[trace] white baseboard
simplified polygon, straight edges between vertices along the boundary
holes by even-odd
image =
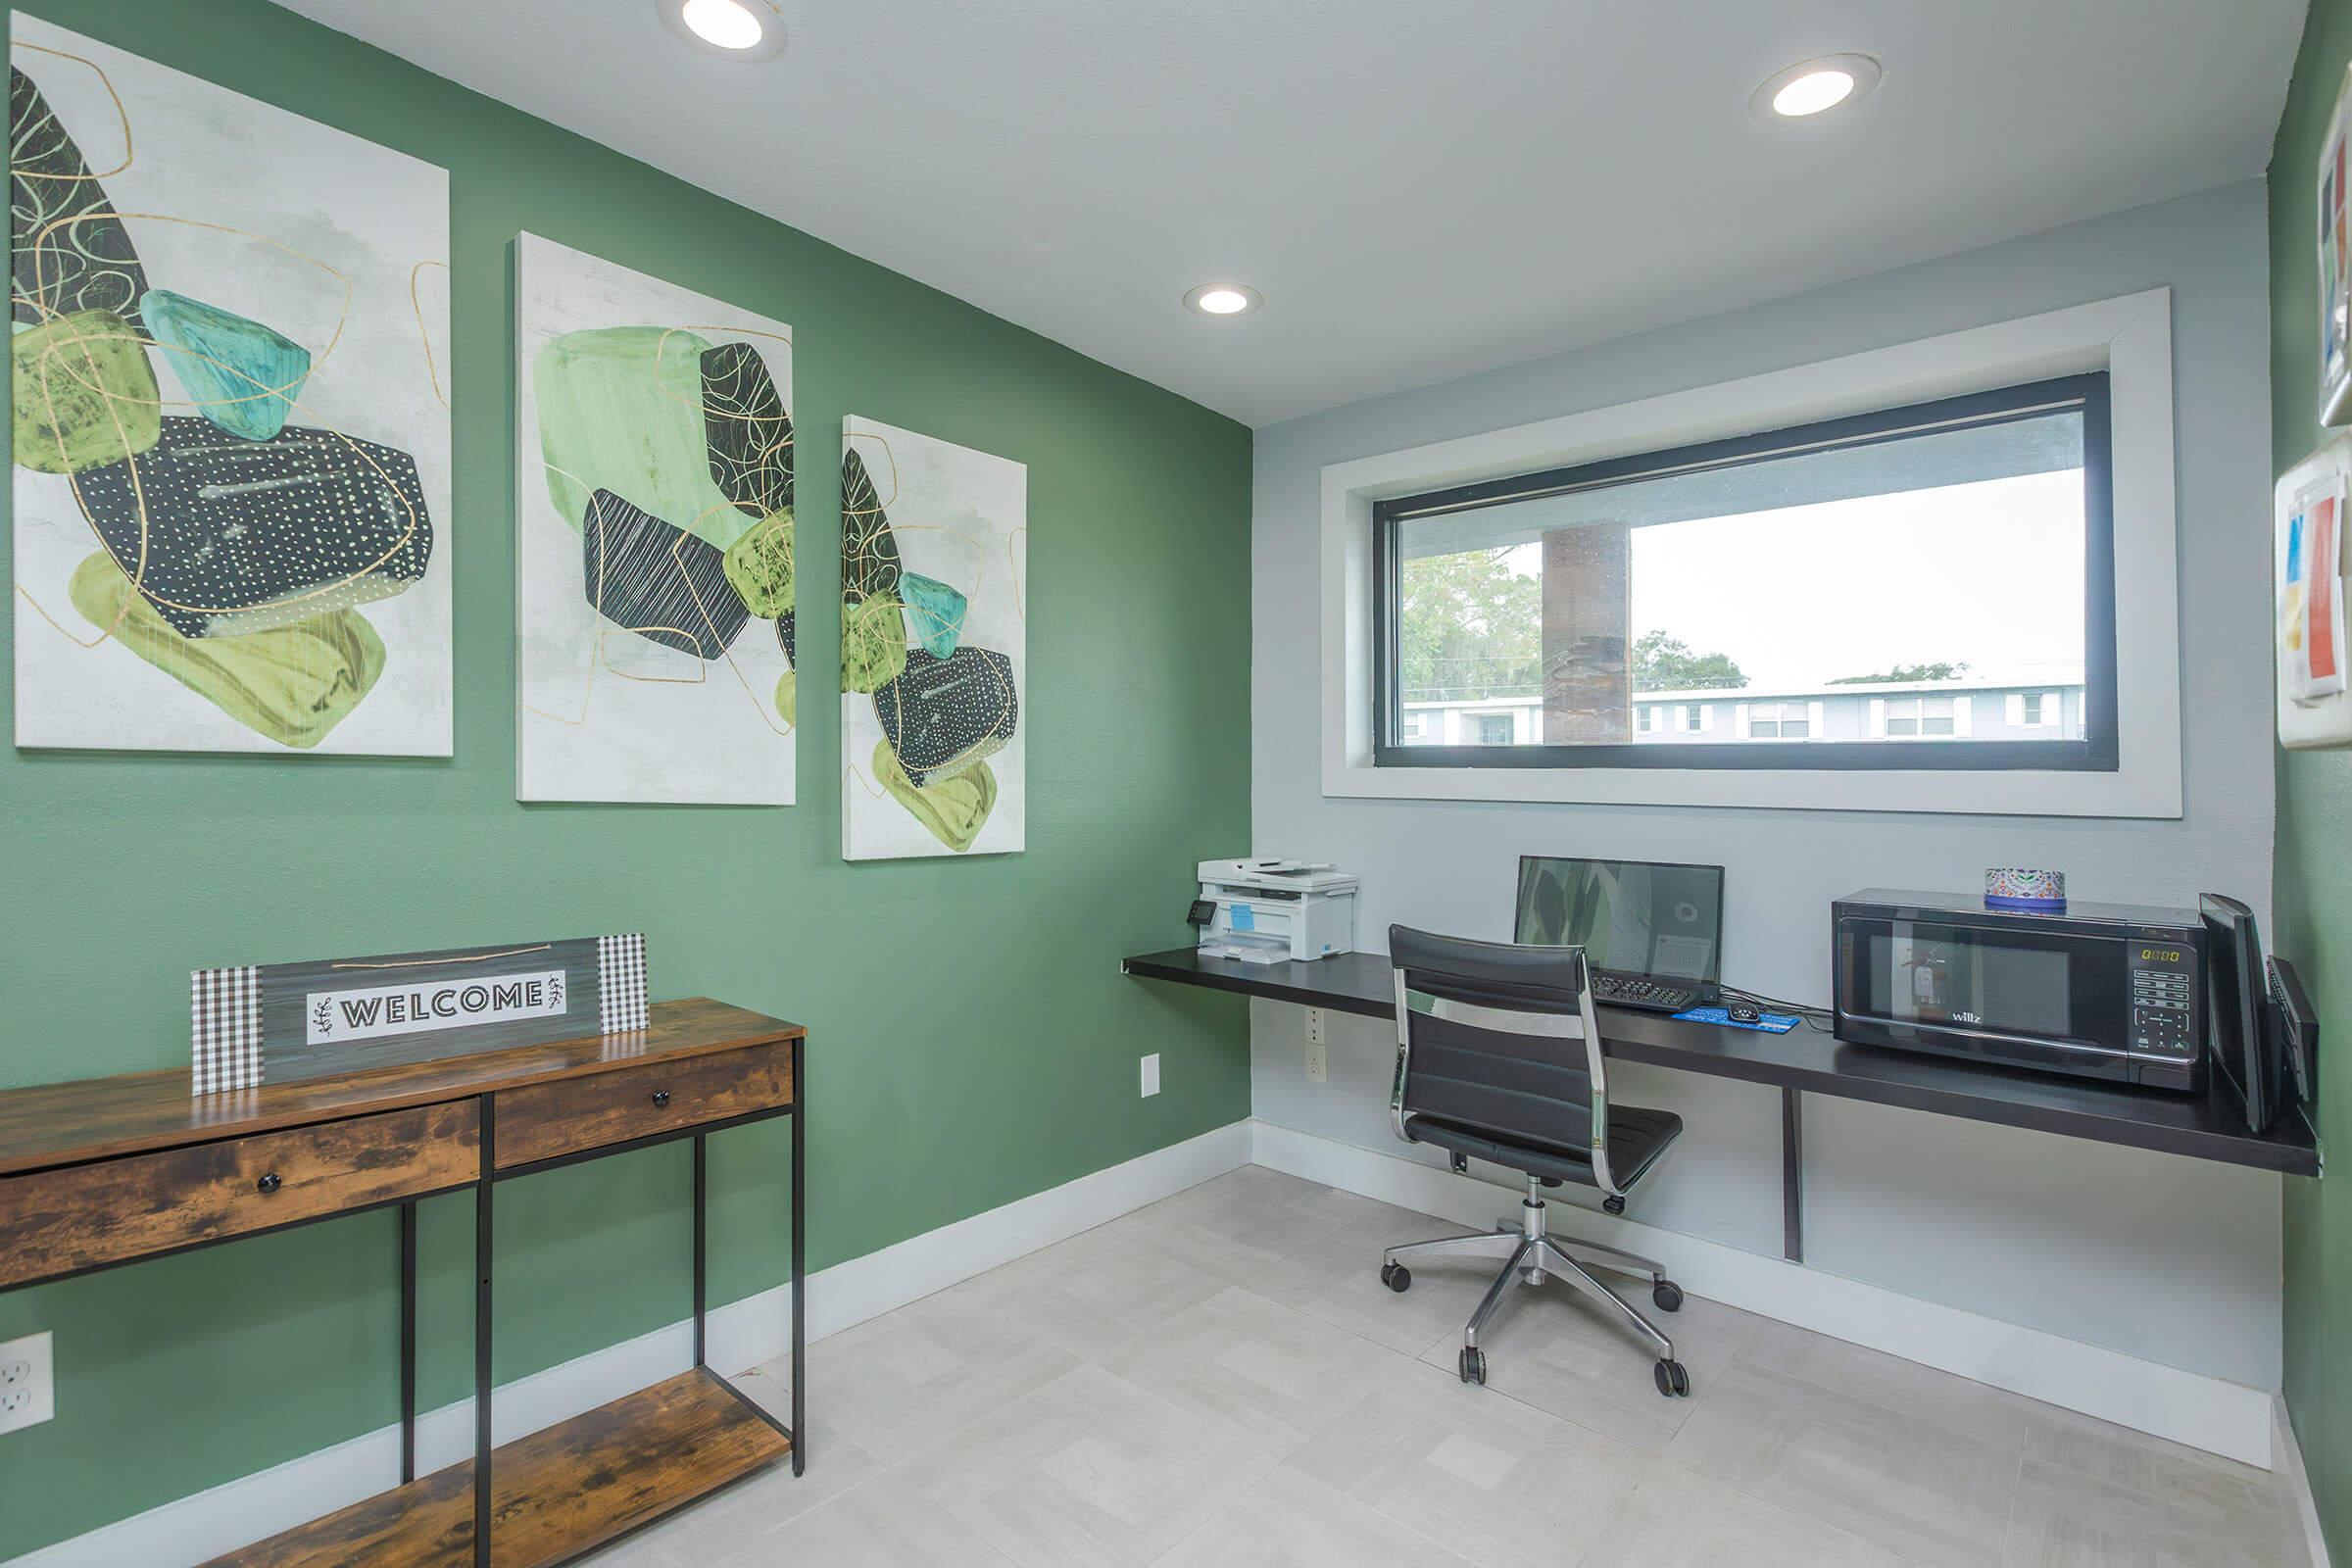
[[[806,1283],[809,1340],[821,1339],[1250,1162],[1252,1125],[1245,1121],[1223,1127],[810,1275]],[[185,1568],[385,1490],[398,1479],[399,1428],[386,1427],[12,1559],[0,1568]],[[692,1322],[681,1321],[498,1388],[494,1403],[494,1441],[504,1443],[687,1369],[692,1355]],[[709,1361],[724,1371],[746,1370],[790,1350],[791,1296],[786,1284],[710,1311],[706,1325]],[[469,1455],[473,1439],[470,1398],[420,1413],[417,1424],[417,1470],[426,1474]]]
[[[1678,1283],[1693,1294],[2263,1468],[2273,1465],[2274,1394],[2150,1361],[1695,1237],[1598,1214],[1577,1215],[1579,1231],[1665,1262]],[[1253,1161],[1302,1178],[1481,1228],[1493,1223],[1499,1187],[1474,1177],[1268,1123],[1253,1121]]]
[[[2308,1474],[2283,1397],[2275,1400],[2277,1470],[2297,1502],[2299,1517],[2305,1537],[2311,1568],[2329,1568],[2330,1561]]]

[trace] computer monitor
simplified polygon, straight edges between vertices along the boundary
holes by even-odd
[[[1582,945],[1594,967],[1619,973],[1715,983],[1720,979],[1723,866],[1602,860],[1526,856],[1520,859],[1514,941],[1523,945]]]
[[[2251,1131],[2266,1132],[2276,1117],[2280,1088],[2271,1061],[2263,1023],[2268,992],[2255,918],[2250,909],[2236,899],[2208,894],[2201,897],[2200,911],[2207,938],[2204,958],[2206,1019],[2211,1057],[2230,1094],[2240,1104]]]

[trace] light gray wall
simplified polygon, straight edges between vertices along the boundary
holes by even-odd
[[[2265,188],[2252,180],[1762,306],[1260,429],[1254,454],[1253,852],[1327,858],[1362,875],[1358,945],[1379,951],[1392,920],[1504,940],[1520,853],[1722,862],[1727,868],[1726,980],[1815,1003],[1827,1000],[1830,901],[1865,884],[1970,890],[1991,863],[2064,867],[2077,899],[2180,905],[2217,890],[2269,910],[2273,794],[2268,641],[2269,331]],[[1318,485],[1323,465],[1704,385],[2159,286],[2174,290],[2184,726],[2184,815],[2177,822],[1326,799],[1319,794]],[[1809,1096],[1806,1106],[1809,1264],[2178,1366],[2268,1389],[2279,1379],[2278,1177]],[[1777,1093],[1656,1070],[1624,1072],[1619,1093],[1685,1115],[1684,1143],[1634,1217],[1776,1255],[1780,1246]],[[1389,1026],[1334,1017],[1328,1082],[1305,1081],[1298,1010],[1262,1002],[1252,1008],[1253,1106],[1260,1119],[1398,1154],[1386,1118]]]

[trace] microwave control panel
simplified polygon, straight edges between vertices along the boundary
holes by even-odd
[[[2199,976],[2197,972],[2197,951],[2192,942],[2177,935],[2142,933],[2132,939],[2129,956],[2132,1018],[2130,1048],[2132,1054],[2192,1062],[2201,1049]]]

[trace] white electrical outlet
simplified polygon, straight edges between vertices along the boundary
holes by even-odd
[[[1307,1080],[1321,1084],[1327,1080],[1327,1061],[1324,1008],[1310,1007],[1306,1011],[1305,1069]]]
[[[0,1344],[0,1434],[46,1422],[54,1416],[53,1338],[45,1332]]]
[[[1160,1057],[1157,1053],[1141,1057],[1141,1097],[1148,1098],[1157,1095],[1160,1090]]]

